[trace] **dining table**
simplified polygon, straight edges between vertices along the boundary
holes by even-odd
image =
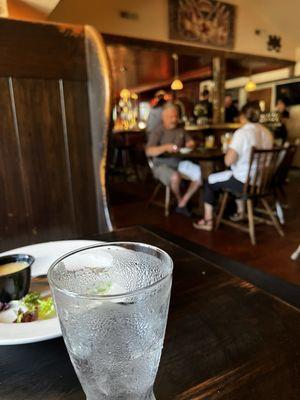
[[[148,227],[134,226],[87,238],[108,241],[132,241],[146,243],[157,246],[167,252],[174,260],[173,282],[168,322],[162,355],[154,389],[156,400],[300,400],[300,311],[296,307],[227,270],[226,266],[232,261],[214,253],[214,257],[200,247],[179,237],[175,239],[162,231],[158,232]],[[27,344],[0,346],[0,400],[84,400],[85,396],[72,366],[62,338]]]

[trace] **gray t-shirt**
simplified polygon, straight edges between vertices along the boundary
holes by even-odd
[[[166,144],[174,144],[179,148],[184,147],[187,141],[191,140],[191,136],[184,132],[183,128],[167,129],[161,126],[150,134],[147,144],[147,147],[158,146]],[[175,157],[165,157],[159,156],[161,157],[155,157],[154,162],[155,165],[165,164],[171,167],[177,168],[177,166],[180,160]]]
[[[157,107],[152,109],[151,109],[148,117],[146,129],[149,134],[162,126],[162,107]]]

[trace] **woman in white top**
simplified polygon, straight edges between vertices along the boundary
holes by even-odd
[[[213,208],[216,204],[219,192],[223,189],[228,189],[238,193],[242,193],[243,187],[246,180],[249,168],[251,148],[255,147],[259,149],[270,149],[273,145],[273,137],[270,131],[258,123],[260,114],[260,110],[252,104],[248,102],[241,110],[240,120],[242,127],[235,131],[230,145],[225,157],[225,165],[231,168],[228,170],[212,174],[208,177],[208,181],[205,187],[204,194],[204,218],[193,224],[194,228],[208,231],[212,231],[213,227]]]

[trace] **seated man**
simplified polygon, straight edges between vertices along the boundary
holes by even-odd
[[[201,185],[201,173],[200,166],[188,161],[181,161],[176,156],[172,157],[172,153],[178,152],[181,147],[188,147],[193,148],[195,144],[189,135],[185,133],[183,129],[178,127],[178,111],[176,106],[171,103],[166,103],[163,109],[162,116],[163,125],[150,134],[146,149],[146,155],[154,158],[154,166],[153,170],[154,176],[158,179],[165,185],[170,185],[172,191],[175,195],[178,203],[176,211],[186,216],[191,216],[186,206],[192,196]],[[185,194],[181,195],[180,185],[183,178],[191,181]]]

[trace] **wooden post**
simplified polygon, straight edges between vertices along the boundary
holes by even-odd
[[[225,119],[224,107],[225,85],[225,78],[226,68],[225,61],[224,57],[218,57],[213,57],[212,64],[213,62],[213,76],[214,86],[212,102],[213,102],[213,124],[224,123]]]

